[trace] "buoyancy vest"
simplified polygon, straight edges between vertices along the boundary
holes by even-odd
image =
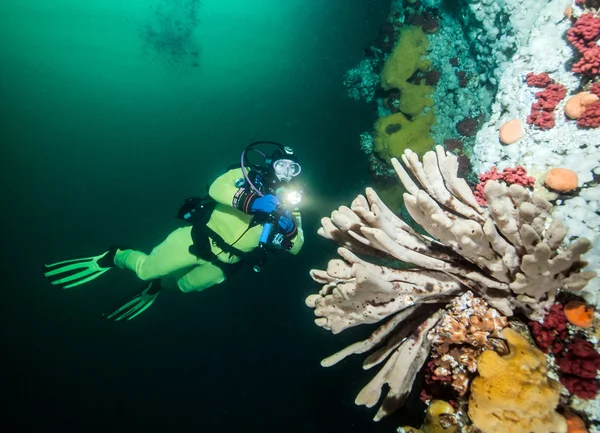
[[[217,232],[210,228],[207,224],[217,204],[215,200],[209,196],[203,197],[192,197],[185,199],[184,203],[177,214],[177,218],[192,224],[192,229],[191,234],[193,243],[189,248],[190,253],[201,259],[219,266],[223,271],[227,275],[240,268],[244,262],[253,265],[260,265],[264,260],[259,253],[249,252],[244,252],[227,243]],[[211,250],[211,242],[222,251],[241,258],[237,263],[226,263],[220,260]],[[250,228],[258,224],[253,219],[249,227]]]

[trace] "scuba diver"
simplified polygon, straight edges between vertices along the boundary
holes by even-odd
[[[249,144],[242,153],[240,163],[231,167],[210,185],[207,196],[187,198],[176,216],[188,224],[174,231],[148,255],[142,252],[115,246],[97,256],[68,260],[44,266],[44,274],[53,285],[68,289],[91,281],[114,267],[130,269],[145,283],[142,291],[103,317],[118,321],[133,319],[150,307],[162,289],[177,289],[183,292],[200,291],[221,283],[246,262],[259,272],[269,252],[286,251],[295,255],[301,250],[304,240],[298,206],[302,196],[302,189],[294,189],[294,180],[302,171],[293,149],[276,142],[260,141]],[[265,163],[251,165],[248,158],[251,153],[257,153]],[[270,155],[260,150],[264,145],[276,147]]]

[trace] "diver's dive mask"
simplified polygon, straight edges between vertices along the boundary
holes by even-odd
[[[263,190],[263,186],[258,184],[254,179],[250,179],[248,175],[248,169],[251,165],[248,159],[249,152],[254,152],[264,158],[264,163],[257,167],[261,177],[259,183],[266,180],[268,188],[275,187],[280,183],[288,183],[300,173],[301,169],[294,151],[292,148],[273,141],[256,141],[248,145],[241,154],[240,164],[245,181],[254,192],[261,197],[264,195]],[[276,148],[270,156],[264,151],[261,150],[257,147],[264,145],[275,146]]]
[[[294,176],[295,177],[300,174],[301,170],[301,166],[296,162],[292,160],[288,159],[279,159],[273,162],[273,166],[274,172],[277,177],[279,181],[283,181],[290,182]]]

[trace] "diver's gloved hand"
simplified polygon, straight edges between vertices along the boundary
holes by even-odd
[[[285,210],[281,215],[278,221],[279,228],[282,233],[286,236],[292,234],[295,230],[295,224],[292,217],[290,210]]]
[[[253,214],[259,212],[270,214],[276,210],[280,202],[279,198],[272,194],[268,194],[262,197],[258,197],[254,199],[250,206],[250,213]]]

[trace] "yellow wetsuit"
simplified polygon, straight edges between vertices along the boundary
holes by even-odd
[[[193,244],[192,235],[192,225],[175,230],[148,255],[139,251],[131,250],[118,250],[114,260],[116,266],[134,271],[141,280],[160,279],[164,288],[179,288],[182,292],[199,291],[224,281],[226,277],[221,267],[200,258],[190,252],[189,247]],[[233,206],[234,198],[240,190],[234,183],[243,176],[241,168],[231,170],[217,178],[210,187],[209,194],[217,203],[212,213],[207,226],[218,234],[228,244],[243,252],[249,252],[257,247],[263,226],[257,225],[250,227],[253,216],[245,213]],[[291,241],[293,245],[288,251],[292,254],[297,254],[302,247],[304,240],[299,214],[294,218],[297,230]],[[241,258],[223,251],[210,238],[211,252],[222,262],[230,264],[237,263]]]

